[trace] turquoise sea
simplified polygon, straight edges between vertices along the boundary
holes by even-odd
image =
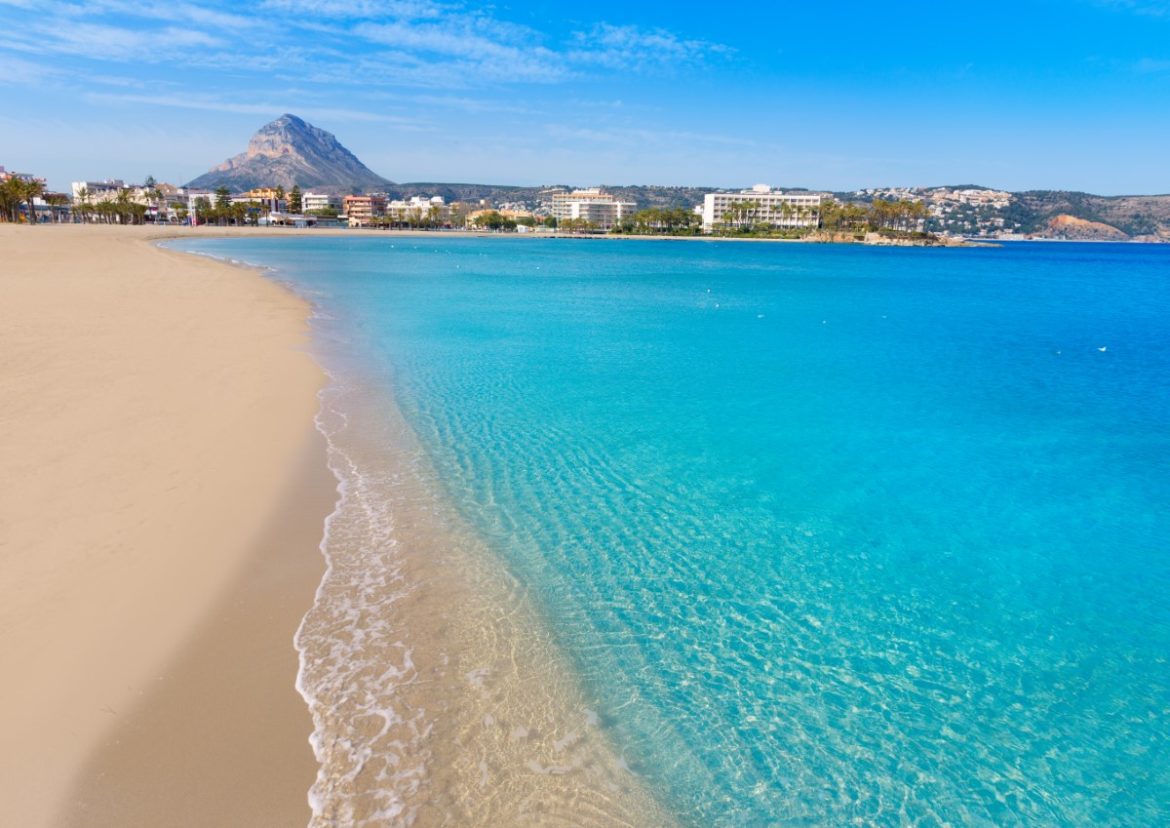
[[[314,301],[316,343],[337,383],[350,372],[389,391],[439,476],[444,497],[524,588],[596,706],[599,720],[627,762],[683,825],[972,824],[997,825],[1154,825],[1170,823],[1170,246],[1027,243],[992,249],[887,249],[826,245],[435,237],[183,240],[174,247],[265,266]]]

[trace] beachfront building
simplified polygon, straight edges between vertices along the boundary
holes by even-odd
[[[609,231],[625,217],[634,214],[637,205],[631,201],[622,201],[611,194],[605,193],[598,189],[587,189],[570,192],[557,192],[552,195],[552,215],[560,223],[570,220],[585,220],[600,230]]]
[[[425,197],[416,195],[406,200],[395,200],[388,203],[385,209],[386,216],[396,223],[404,223],[416,225],[445,226],[450,224],[452,216],[452,207],[446,204],[441,196]]]
[[[318,222],[318,218],[312,215],[294,214],[278,211],[273,211],[264,216],[258,218],[257,224],[261,226],[306,228],[315,226]]]
[[[274,188],[255,188],[244,193],[231,196],[229,201],[233,204],[239,204],[250,205],[254,203],[259,204],[262,213],[281,212],[287,210],[287,202],[283,192]]]
[[[217,195],[213,190],[207,189],[196,189],[192,188],[186,190],[184,197],[186,199],[188,211],[192,214],[201,207],[200,201],[204,199],[209,207],[214,207],[216,202]]]
[[[795,192],[786,193],[761,184],[750,189],[736,192],[721,192],[705,194],[702,209],[703,232],[710,233],[718,225],[751,226],[757,224],[766,224],[780,228],[814,228],[819,225],[821,206],[826,197],[823,193]]]
[[[125,182],[119,179],[107,179],[103,181],[79,181],[71,183],[72,197],[76,202],[94,204],[117,199],[121,191],[127,189]]]
[[[325,193],[309,192],[302,193],[302,211],[305,213],[312,213],[332,210],[340,214],[342,206],[342,199],[338,196]]]
[[[386,197],[377,195],[350,195],[343,198],[343,209],[350,227],[361,227],[369,225],[372,219],[384,217],[386,208]]]

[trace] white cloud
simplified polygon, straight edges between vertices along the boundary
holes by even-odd
[[[194,96],[183,94],[160,95],[123,93],[90,93],[85,96],[88,101],[103,104],[118,103],[139,104],[205,111],[254,115],[275,118],[284,112],[295,111],[305,117],[337,122],[362,122],[392,124],[397,128],[413,131],[424,131],[430,128],[417,118],[409,118],[368,111],[335,107],[305,106],[303,100],[291,101],[286,100],[237,102],[224,100],[213,96]]]
[[[260,5],[264,9],[301,15],[318,16],[347,19],[383,19],[388,18],[421,19],[438,17],[443,13],[445,6],[426,0],[266,0]]]
[[[171,56],[163,53],[166,48],[209,47],[220,45],[222,41],[214,36],[195,29],[179,27],[147,30],[126,28],[94,23],[47,23],[31,27],[23,32],[12,30],[6,36],[0,37],[0,46],[28,53],[41,53],[83,57],[114,62],[154,62],[170,60]]]
[[[646,30],[635,26],[600,23],[588,32],[577,32],[574,36],[574,47],[566,54],[570,59],[588,64],[595,64],[610,68],[664,68],[699,63],[714,55],[731,53],[727,47],[699,40],[681,38],[671,32],[661,29]]]
[[[30,13],[0,29],[0,50],[115,63],[165,63],[212,72],[258,73],[299,83],[342,84],[356,88],[471,88],[500,83],[553,84],[591,75],[696,65],[725,49],[717,45],[681,37],[668,31],[602,23],[557,43],[546,33],[458,3],[445,4],[426,0],[264,0],[257,6],[238,5],[228,10],[189,1],[143,5],[135,0],[91,0],[81,3],[45,0]],[[26,0],[0,0],[11,7]]]
[[[14,56],[0,54],[0,84],[25,86],[34,85],[45,79],[59,76],[61,74],[59,70]]]

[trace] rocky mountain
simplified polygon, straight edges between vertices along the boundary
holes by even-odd
[[[1001,236],[1106,241],[1170,242],[1170,195],[1136,195],[1104,196],[1075,191],[1040,190],[1009,192],[978,185],[951,185],[947,186],[873,189],[833,194],[839,201],[866,203],[877,198],[922,200],[932,212],[925,225],[928,231],[974,236]]]
[[[1084,219],[1066,214],[1060,214],[1048,219],[1045,236],[1078,240],[1124,241],[1129,239],[1128,235],[1123,231],[1109,224]]]
[[[1126,238],[1150,241],[1170,241],[1170,195],[1118,196],[1101,196],[1082,192],[1060,191],[1027,191],[1013,194],[1013,205],[1023,219],[1021,223],[1026,231],[1049,234],[1065,238]],[[1068,221],[1067,217],[1073,217],[1095,227]]]
[[[310,124],[295,115],[285,114],[264,126],[253,135],[245,152],[231,158],[188,183],[187,187],[213,189],[226,185],[234,192],[246,191],[255,187],[282,186],[287,190],[298,184],[303,189],[348,193],[353,192],[384,191],[394,186],[392,182],[374,173],[338,141],[334,135]]]

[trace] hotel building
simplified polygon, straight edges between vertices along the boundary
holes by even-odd
[[[257,202],[265,212],[282,212],[287,209],[287,196],[282,196],[276,188],[255,188],[245,193],[231,196],[230,200],[232,204],[242,204],[249,205]]]
[[[342,205],[341,197],[324,193],[308,192],[302,193],[302,212],[307,213],[324,210],[332,209],[336,210],[340,213]]]
[[[716,225],[727,223],[749,225],[763,223],[782,228],[799,228],[818,227],[820,220],[820,209],[825,196],[820,193],[786,193],[766,185],[757,185],[747,191],[710,193],[705,195],[702,209],[703,231],[710,233]]]
[[[121,191],[128,188],[125,182],[119,179],[108,179],[103,181],[80,181],[71,183],[72,198],[76,201],[82,201],[90,203],[96,203],[115,200]]]
[[[343,204],[344,211],[350,227],[359,227],[368,225],[373,218],[385,216],[386,198],[382,196],[372,195],[350,195],[344,197]]]
[[[425,220],[433,221],[440,225],[450,224],[452,212],[451,206],[446,204],[441,196],[426,197],[416,195],[407,200],[394,200],[387,203],[385,207],[385,214],[397,222],[421,222]]]
[[[627,201],[621,201],[611,194],[604,193],[597,189],[575,190],[570,193],[559,192],[552,195],[552,215],[560,223],[570,219],[587,221],[604,231],[609,231],[626,216],[632,215],[636,208],[636,203]]]

